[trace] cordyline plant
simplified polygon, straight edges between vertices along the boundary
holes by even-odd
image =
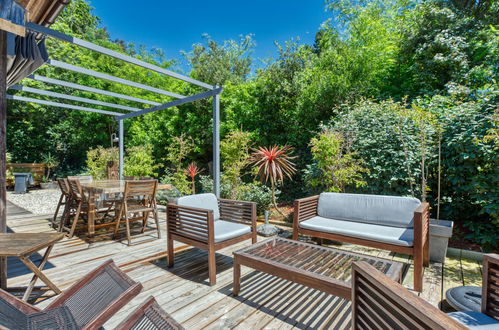
[[[260,147],[257,149],[252,149],[252,163],[258,170],[258,174],[262,183],[270,181],[271,185],[272,198],[272,202],[275,208],[281,215],[285,216],[278,208],[276,200],[275,190],[278,183],[282,183],[287,176],[290,180],[296,169],[292,160],[297,157],[289,155],[293,148],[286,145],[282,147],[275,145],[269,148],[265,147]]]
[[[203,171],[203,169],[198,168],[196,163],[195,162],[191,162],[185,171],[187,175],[191,178],[192,190],[192,194],[195,194],[195,177]]]

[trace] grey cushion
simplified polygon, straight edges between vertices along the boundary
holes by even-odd
[[[499,321],[496,320],[484,314],[478,312],[470,311],[464,312],[456,312],[448,313],[448,315],[469,328],[478,330],[479,329],[488,330],[499,329]]]
[[[340,220],[338,220],[317,216],[299,223],[300,227],[306,229],[330,233],[380,242],[398,245],[401,246],[413,246],[413,239],[414,233],[413,229],[378,225],[366,223]]]
[[[203,194],[189,195],[178,198],[177,205],[182,206],[192,207],[205,209],[212,210],[213,212],[214,219],[217,220],[220,218],[220,215],[217,197],[211,193],[205,193]]]
[[[320,194],[318,205],[318,215],[322,217],[343,220],[347,220],[366,223],[406,228],[413,228],[413,213],[418,208],[421,203],[418,199],[410,197],[387,196],[379,195],[348,194],[342,193],[332,193],[329,192]]]
[[[222,220],[219,220],[215,222],[214,230],[215,240],[216,243],[227,240],[233,238],[238,237],[251,232],[251,227],[246,225],[241,224]]]

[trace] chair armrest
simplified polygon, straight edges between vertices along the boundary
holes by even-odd
[[[193,207],[181,206],[171,203],[167,204],[167,232],[170,234],[177,234],[197,241],[204,242],[214,241],[214,216],[212,210]]]
[[[254,202],[243,201],[224,199],[219,199],[220,220],[229,221],[244,224],[251,225],[255,231],[256,229],[257,214],[256,207],[256,203]]]
[[[482,295],[481,312],[499,321],[499,303],[497,297],[499,297],[499,254],[485,254],[483,260],[483,268]]]
[[[429,211],[429,205],[427,202],[423,202],[414,212],[414,248],[423,248],[427,240],[429,240],[429,220],[430,216]]]
[[[294,201],[294,222],[297,224],[302,221],[309,219],[317,215],[317,209],[318,205],[319,195],[314,195],[306,198],[298,199]]]
[[[40,312],[42,311],[38,308],[16,297],[1,289],[0,290],[0,300],[3,300],[10,304],[22,312],[27,315]]]

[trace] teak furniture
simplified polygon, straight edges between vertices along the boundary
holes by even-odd
[[[112,260],[109,260],[88,274],[58,297],[43,310],[37,308],[11,295],[0,289],[0,326],[10,329],[98,329],[118,311],[141,291],[142,285],[132,280],[115,265]]]
[[[106,226],[115,225],[115,222],[100,225],[96,225],[96,221],[98,213],[98,209],[96,206],[99,197],[103,195],[119,195],[124,193],[126,180],[104,180],[88,182],[84,182],[80,181],[83,191],[88,197],[88,217],[87,221],[88,229],[88,234],[91,238],[95,233],[96,228]],[[157,190],[166,190],[171,189],[172,185],[168,184],[157,184]]]
[[[57,181],[59,187],[61,191],[61,195],[58,202],[54,216],[52,220],[52,225],[53,227],[57,226],[58,228],[57,221],[57,217],[59,213],[61,206],[63,207],[63,212],[61,216],[61,222],[66,222],[70,215],[71,194],[68,181],[64,178],[58,178]]]
[[[154,297],[151,296],[145,301],[114,329],[117,330],[134,330],[145,329],[152,330],[156,329],[161,330],[183,330],[184,328],[159,306]]]
[[[137,181],[126,181],[123,196],[120,202],[118,202],[117,220],[114,234],[117,235],[121,221],[125,223],[128,245],[131,245],[131,236],[130,223],[136,221],[141,221],[142,225],[141,234],[143,234],[148,222],[149,214],[152,213],[155,221],[158,238],[161,238],[156,201],[156,196],[157,180],[141,180]]]
[[[354,261],[363,260],[373,264],[378,269],[396,281],[401,281],[402,267],[401,263],[369,256],[316,245],[282,238],[272,238],[234,252],[234,268],[233,295],[238,296],[240,289],[240,269],[242,265],[328,293],[347,299],[351,299],[351,288],[350,281],[351,265]]]
[[[429,264],[429,203],[421,203],[415,198],[388,196],[333,193],[323,193],[319,195],[295,200],[294,205],[293,239],[297,240],[300,234],[315,237],[362,245],[391,251],[414,256],[414,290],[421,292],[423,285],[423,268]]]
[[[64,234],[54,233],[0,233],[0,257],[16,257],[20,259],[34,274],[27,287],[22,300],[27,301],[38,279],[42,281],[52,290],[57,294],[61,293],[58,287],[42,272],[44,268],[54,244],[63,238]],[[46,248],[45,252],[38,266],[37,266],[30,260],[29,256],[45,248]]]
[[[352,290],[351,294],[352,306],[352,329],[416,329],[439,330],[448,330],[469,329],[432,305],[417,296],[398,283],[383,274],[366,262],[361,261],[352,264]]]
[[[182,242],[208,251],[209,281],[210,285],[216,284],[216,264],[215,251],[240,242],[249,239],[254,243],[256,242],[256,204],[252,202],[237,201],[217,198],[214,194],[197,194],[178,198],[177,204],[169,203],[167,207],[167,238],[168,266],[172,267],[174,263],[174,240]]]

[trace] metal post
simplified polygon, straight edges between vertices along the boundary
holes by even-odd
[[[7,33],[0,29],[0,233],[5,233],[7,228],[6,219],[7,214],[6,195],[6,132],[7,110],[6,88],[7,54]],[[6,289],[7,279],[7,265],[6,258],[0,258],[0,286],[2,289]]]
[[[214,188],[214,192],[217,197],[220,197],[220,94],[213,95],[213,172]]]
[[[119,180],[123,180],[124,157],[124,133],[123,120],[118,120],[119,126]]]

